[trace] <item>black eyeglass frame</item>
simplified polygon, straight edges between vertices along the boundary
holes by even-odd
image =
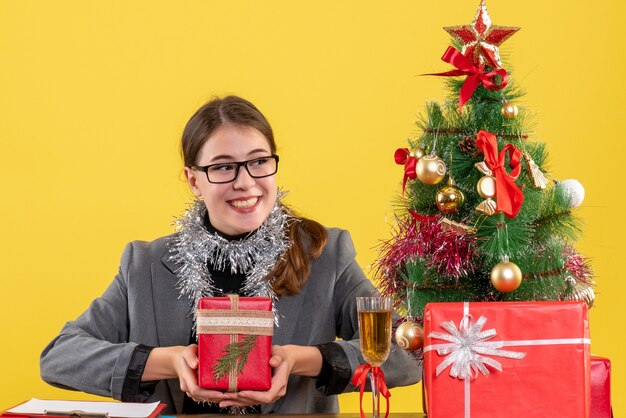
[[[275,154],[270,154],[272,155],[266,156],[258,157],[248,160],[236,162],[236,161],[231,162],[227,162],[212,164],[204,166],[198,166],[194,165],[190,167],[192,170],[205,172],[206,177],[208,182],[214,184],[222,184],[229,183],[234,181],[238,178],[239,172],[241,167],[244,166],[250,177],[255,178],[262,178],[269,177],[276,174],[278,170],[279,156]],[[208,171],[211,167],[224,165],[226,164],[236,164],[235,174],[232,180],[224,181],[211,181],[208,174]],[[273,173],[261,176],[253,175],[250,171],[247,164],[264,158],[269,158],[275,160],[276,165],[275,170]]]

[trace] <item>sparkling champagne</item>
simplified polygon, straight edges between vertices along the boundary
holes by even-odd
[[[379,366],[387,359],[390,350],[391,336],[391,312],[388,310],[365,310],[359,312],[360,345],[361,351],[366,361],[373,366]]]

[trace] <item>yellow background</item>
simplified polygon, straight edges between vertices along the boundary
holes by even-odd
[[[0,0],[0,142],[2,288],[0,292],[0,410],[28,398],[86,398],[79,394],[53,389],[39,379],[38,354],[67,320],[75,318],[112,280],[125,242],[136,239],[149,240],[171,232],[171,223],[190,197],[181,175],[178,140],[185,122],[195,109],[215,94],[236,93],[256,103],[273,123],[282,160],[278,183],[290,191],[288,200],[295,208],[327,225],[350,229],[355,240],[361,265],[366,269],[376,257],[375,246],[389,235],[392,199],[399,193],[402,169],[393,163],[393,151],[417,132],[413,124],[425,101],[444,98],[442,79],[416,75],[450,69],[439,59],[450,41],[442,26],[470,23],[479,1],[206,1],[66,1]],[[491,0],[488,4],[493,23],[523,28],[502,46],[514,78],[528,93],[522,104],[537,111],[535,133],[549,145],[553,178],[578,178],[586,188],[585,203],[577,211],[587,224],[578,248],[592,259],[597,276],[597,306],[591,310],[592,351],[613,360],[613,400],[616,416],[626,415],[626,388],[624,251],[624,168],[622,151],[624,131],[625,6],[618,0],[597,0],[592,2]],[[393,411],[421,410],[419,386],[393,390]],[[358,410],[358,396],[344,395],[341,407],[346,413]]]

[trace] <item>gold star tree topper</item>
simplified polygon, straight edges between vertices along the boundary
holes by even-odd
[[[520,29],[519,27],[508,27],[492,25],[490,17],[487,10],[485,0],[481,0],[479,7],[472,23],[468,25],[444,27],[446,31],[463,44],[462,53],[473,61],[475,65],[485,65],[495,69],[500,68],[502,64],[500,58],[498,47],[500,45]]]

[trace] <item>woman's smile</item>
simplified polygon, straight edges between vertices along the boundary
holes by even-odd
[[[250,209],[254,207],[255,207],[259,200],[259,197],[249,197],[245,198],[241,198],[228,201],[228,204],[235,208],[240,209]]]

